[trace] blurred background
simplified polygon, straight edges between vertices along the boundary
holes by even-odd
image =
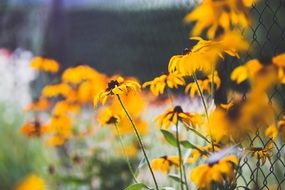
[[[120,72],[131,75],[135,74],[141,79],[146,80],[165,70],[165,66],[171,56],[182,52],[183,48],[189,46],[188,41],[189,26],[183,25],[182,22],[183,18],[194,2],[190,0],[157,0],[153,1],[141,0],[84,0],[80,1],[72,0],[29,0],[25,1],[17,0],[1,0],[1,25],[0,46],[14,49],[19,47],[30,50],[35,54],[40,54],[55,58],[65,67],[82,63],[91,65],[100,71],[103,71],[109,74],[116,72]]]
[[[126,75],[135,75],[142,81],[149,80],[165,71],[170,57],[175,54],[181,54],[184,48],[192,45],[188,39],[191,26],[183,24],[183,18],[199,0],[193,0],[63,0],[0,0],[0,72],[1,76],[0,85],[0,124],[1,128],[0,137],[0,189],[10,190],[23,176],[35,171],[48,171],[50,163],[53,162],[52,154],[44,146],[40,140],[30,141],[19,133],[19,129],[26,117],[22,111],[25,105],[32,100],[30,83],[37,78],[37,74],[27,68],[33,56],[42,55],[56,59],[61,65],[61,71],[68,67],[80,64],[88,64],[100,71],[109,74],[120,73]],[[266,60],[277,54],[285,51],[285,0],[280,0],[261,1],[249,11],[253,18],[253,23],[249,32],[244,34],[250,38],[252,50],[242,57],[242,61],[255,57]],[[229,74],[233,66],[225,64],[224,72]],[[113,180],[113,188],[123,180]],[[102,172],[106,171],[104,163],[100,163]],[[104,179],[108,179],[108,173],[101,174]],[[122,170],[127,170],[127,166],[122,164]],[[110,165],[119,165],[114,162]]]

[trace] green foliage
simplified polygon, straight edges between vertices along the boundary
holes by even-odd
[[[21,134],[19,130],[24,119],[20,112],[20,110],[10,104],[0,103],[0,129],[1,127],[0,139],[0,189],[13,189],[13,186],[26,176],[32,173],[36,173],[40,172],[43,168],[45,161],[42,144],[39,140],[36,139],[32,140],[28,139]]]
[[[177,141],[174,135],[170,132],[166,130],[162,129],[161,130],[161,131],[164,137],[168,143],[175,147],[177,147]]]

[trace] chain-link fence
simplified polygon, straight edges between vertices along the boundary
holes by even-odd
[[[259,159],[253,158],[251,154],[244,155],[241,161],[237,176],[237,189],[261,189],[280,190],[285,189],[285,143],[280,139],[274,140],[265,140],[260,132],[256,131],[254,135],[248,137],[249,145],[251,147],[257,151],[263,151],[266,160],[264,164],[261,158]],[[263,1],[259,1],[252,5],[250,12],[250,14],[254,18],[249,31],[244,32],[250,40],[250,50],[243,59],[246,60],[256,58],[260,59],[263,63],[269,63],[272,57],[285,51],[285,0],[265,0]],[[280,109],[277,114],[277,119],[281,119],[284,114],[285,108],[285,96],[284,89],[279,86],[274,86],[270,95],[269,96],[270,102],[268,103],[273,104],[273,98],[278,102]],[[266,153],[267,149],[271,149],[271,153],[267,156]]]

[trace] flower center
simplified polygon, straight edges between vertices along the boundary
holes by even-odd
[[[118,119],[116,117],[112,116],[110,118],[106,123],[109,124],[114,124],[118,122]]]
[[[208,163],[209,168],[210,167],[213,167],[214,165],[219,163],[219,160],[215,161],[213,161]]]
[[[111,89],[113,89],[117,86],[119,86],[119,82],[116,80],[111,80],[108,84],[108,88]]]
[[[182,106],[175,106],[173,111],[177,113],[182,113],[183,111],[184,110],[180,107]]]

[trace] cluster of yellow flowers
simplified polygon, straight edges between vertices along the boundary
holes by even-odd
[[[189,181],[193,182],[197,188],[202,190],[223,189],[233,189],[236,184],[236,176],[240,161],[240,154],[249,155],[264,165],[267,161],[273,148],[272,143],[278,136],[285,138],[285,116],[281,119],[276,116],[278,107],[270,93],[272,86],[279,87],[285,84],[285,54],[275,55],[270,63],[263,63],[257,59],[250,60],[246,63],[235,68],[228,77],[238,85],[248,83],[250,88],[244,95],[229,89],[226,93],[228,101],[221,104],[216,104],[214,108],[210,110],[206,97],[214,98],[216,91],[223,85],[218,68],[220,62],[224,62],[226,55],[236,59],[240,58],[239,54],[248,50],[249,44],[242,34],[239,29],[245,29],[250,25],[249,8],[256,1],[252,0],[203,0],[200,5],[185,17],[186,22],[196,22],[191,34],[191,40],[198,41],[192,48],[186,48],[183,53],[171,57],[166,72],[141,86],[136,78],[130,77],[123,77],[118,75],[110,76],[105,75],[86,65],[82,65],[66,69],[62,74],[60,82],[55,84],[49,84],[43,88],[41,96],[27,107],[28,111],[35,113],[34,121],[29,121],[22,127],[22,132],[28,136],[38,137],[45,133],[49,136],[48,144],[54,146],[61,146],[73,136],[72,128],[81,111],[88,108],[93,104],[95,111],[96,123],[102,126],[110,125],[115,135],[121,142],[125,156],[136,156],[138,151],[136,142],[132,141],[130,145],[125,147],[121,140],[121,135],[135,134],[148,166],[157,190],[160,189],[153,171],[158,170],[169,174],[173,165],[178,175],[181,190],[190,189]],[[183,88],[187,97],[192,98],[198,96],[203,104],[204,113],[184,111],[183,105],[177,105],[168,109],[159,115],[154,120],[168,143],[177,149],[177,155],[163,155],[150,161],[145,149],[141,136],[149,133],[149,125],[143,118],[143,114],[152,96],[142,91],[141,88],[149,87],[156,100],[160,100],[166,90],[171,99]],[[55,61],[42,57],[36,57],[30,66],[41,71],[55,73],[59,67]],[[268,143],[262,147],[256,147],[253,143],[247,146],[244,139],[257,131],[261,132]],[[195,145],[192,139],[187,139],[185,134],[190,132],[203,140],[203,144]],[[42,123],[39,112],[47,111],[51,114],[47,123]],[[242,151],[238,154],[228,151],[230,146]],[[207,40],[197,36],[201,35],[207,29]],[[190,154],[183,154],[184,149],[191,149]],[[191,171],[187,170],[191,167]]]

